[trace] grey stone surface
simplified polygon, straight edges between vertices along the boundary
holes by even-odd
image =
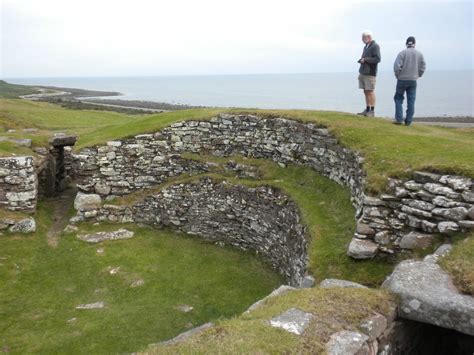
[[[400,244],[401,249],[424,249],[430,246],[434,239],[434,235],[426,234],[415,232],[410,232],[402,237]]]
[[[310,275],[305,275],[300,285],[300,288],[310,288],[314,286],[315,285],[315,281],[314,277]]]
[[[77,238],[88,243],[98,243],[103,241],[112,240],[116,240],[129,239],[134,236],[134,232],[124,229],[120,229],[116,231],[106,232],[98,232],[90,234],[83,234],[77,235]]]
[[[378,249],[378,244],[374,243],[373,241],[356,238],[352,238],[347,251],[347,255],[348,255],[356,259],[367,259],[372,258],[375,256]]]
[[[280,315],[273,318],[269,321],[270,325],[277,328],[281,328],[291,333],[298,335],[302,335],[303,333],[309,325],[311,321],[314,317],[311,313],[305,312],[299,309],[295,308],[291,308],[285,312]]]
[[[457,223],[448,221],[444,221],[446,222],[440,222],[438,225],[438,229],[440,233],[445,234],[450,234],[459,231],[459,227]]]
[[[101,202],[101,197],[97,194],[87,194],[81,193],[79,192],[76,196],[74,203],[74,208],[79,211],[87,211],[96,210],[100,208],[102,201]]]
[[[365,319],[360,323],[359,328],[368,336],[370,341],[376,340],[387,328],[388,324],[387,318],[381,314],[377,313]]]
[[[201,333],[208,329],[213,328],[214,324],[209,322],[184,332],[180,334],[174,338],[166,341],[160,342],[159,345],[169,345],[180,343],[188,339],[194,335]],[[159,344],[150,344],[150,346],[158,345]]]
[[[320,283],[319,287],[322,288],[332,288],[336,287],[345,288],[368,288],[365,286],[351,281],[336,279],[325,279]]]
[[[15,233],[32,233],[36,231],[36,223],[34,218],[28,218],[20,221],[16,223],[10,227],[10,232]]]
[[[366,335],[358,332],[352,331],[344,330],[331,335],[330,339],[326,345],[326,351],[328,355],[364,355],[369,354],[369,348],[367,342],[370,338]]]
[[[399,310],[399,316],[409,319],[432,324],[442,327],[453,329],[465,334],[474,335],[474,297],[460,294],[454,285],[449,274],[440,267],[436,262],[408,260],[400,263],[382,285],[400,297],[401,303]]]

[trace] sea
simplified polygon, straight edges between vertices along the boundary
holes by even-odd
[[[308,109],[350,112],[354,113],[362,110],[365,106],[362,91],[358,89],[357,73],[311,73],[307,74],[267,74],[176,76],[80,77],[30,78],[10,78],[5,80],[13,83],[23,84],[68,87],[94,90],[117,91],[122,94],[114,99],[154,101],[201,106],[290,109]],[[418,82],[416,109],[416,117],[468,116],[474,116],[474,70],[466,71],[428,71]],[[396,80],[391,72],[380,72],[377,78],[376,93],[377,97],[376,114],[383,117],[393,117],[394,111],[393,99]]]

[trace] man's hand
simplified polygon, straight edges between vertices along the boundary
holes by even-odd
[[[363,64],[364,62],[365,64],[365,58],[361,58],[359,61],[359,63]]]

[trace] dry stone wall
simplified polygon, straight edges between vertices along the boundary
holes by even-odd
[[[36,207],[38,186],[33,157],[29,156],[23,156],[21,157],[4,157],[0,158],[0,206],[11,211],[22,211],[33,212]]]
[[[447,233],[472,229],[474,220],[472,180],[462,177],[437,175],[418,171],[410,181],[390,180],[390,194],[373,197],[364,195],[365,176],[363,169],[363,158],[338,142],[327,130],[310,123],[303,123],[281,118],[261,118],[251,115],[229,115],[225,114],[207,121],[185,121],[176,123],[153,134],[145,134],[121,141],[108,142],[106,146],[87,149],[72,157],[79,189],[86,193],[96,193],[105,198],[112,195],[124,195],[140,189],[150,188],[184,172],[194,174],[209,170],[209,166],[205,163],[186,159],[180,155],[185,152],[205,153],[221,156],[239,154],[249,157],[270,159],[282,165],[293,163],[309,166],[321,174],[350,189],[353,203],[356,208],[357,230],[348,248],[348,254],[356,259],[371,258],[377,255],[391,255],[401,250],[427,246],[433,237],[432,233]]]
[[[142,201],[130,206],[100,205],[82,194],[77,198],[83,202],[77,204],[78,214],[72,221],[76,222],[85,220],[92,221],[133,222],[162,227],[169,227],[189,234],[198,235],[210,241],[231,245],[244,250],[252,249],[262,256],[281,274],[290,285],[299,286],[305,275],[307,260],[307,242],[305,229],[300,220],[297,206],[282,193],[270,187],[249,188],[244,186],[229,184],[225,182],[216,182],[209,178],[202,178],[197,181],[172,185],[147,197]]]

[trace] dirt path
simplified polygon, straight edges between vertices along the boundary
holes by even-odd
[[[57,247],[61,233],[68,222],[68,214],[71,204],[73,203],[76,192],[74,189],[67,189],[59,195],[51,199],[54,201],[53,222],[50,228],[47,233],[47,240],[48,244],[52,247]]]

